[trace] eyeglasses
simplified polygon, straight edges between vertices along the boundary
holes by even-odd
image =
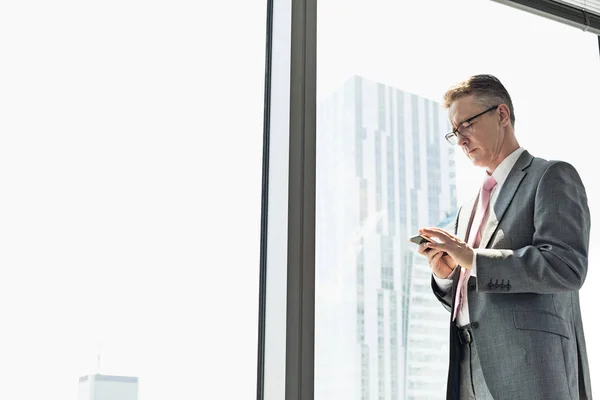
[[[472,135],[472,129],[473,121],[477,118],[493,110],[498,109],[499,105],[495,106],[491,107],[480,113],[465,120],[459,124],[456,129],[449,133],[445,135],[445,139],[452,145],[457,145],[459,141],[458,134],[464,137]]]

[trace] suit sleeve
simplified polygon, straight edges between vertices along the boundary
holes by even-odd
[[[446,291],[441,290],[437,284],[432,273],[431,285],[433,292],[436,297],[447,310],[451,312],[452,302],[452,295],[453,291],[451,289]]]
[[[435,296],[442,304],[446,309],[450,311],[452,310],[453,300],[455,289],[456,284],[458,281],[458,277],[455,276],[457,269],[455,268],[450,274],[447,279],[451,282],[445,282],[447,280],[436,278],[432,272],[431,286]],[[444,282],[442,286],[439,282]]]
[[[535,193],[533,219],[534,228],[531,245],[515,250],[489,249],[476,249],[477,269],[477,290],[483,292],[514,293],[547,293],[579,290],[585,281],[588,265],[588,252],[590,228],[590,216],[585,189],[579,175],[573,166],[564,162],[553,162],[542,175]]]

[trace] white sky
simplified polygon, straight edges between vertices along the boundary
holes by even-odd
[[[0,336],[0,399],[77,399],[77,377],[96,371],[96,354],[101,349],[101,373],[140,376],[141,400],[187,398],[250,399],[255,397],[262,119],[265,17],[265,1],[245,0],[222,2],[167,1],[78,1],[5,1],[0,8]],[[418,2],[322,0],[319,17],[319,89],[323,95],[354,73],[438,100],[449,85],[473,73],[489,72],[499,76],[513,96],[521,144],[537,156],[569,160],[578,168],[588,188],[594,228],[599,224],[600,194],[592,175],[595,152],[590,140],[598,133],[600,78],[596,36],[494,3],[471,0]],[[582,295],[593,381],[600,381],[600,347],[591,339],[600,335],[592,317],[592,283],[600,277],[594,267],[599,240],[593,230],[590,269]],[[474,171],[459,154],[459,196],[463,199],[472,193]]]

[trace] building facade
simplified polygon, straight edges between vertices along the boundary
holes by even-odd
[[[94,375],[83,376],[79,380],[79,395],[78,400],[138,400],[138,378],[132,377],[94,374]]]
[[[315,400],[351,399],[363,400],[443,399],[445,394],[449,315],[432,295],[430,285],[431,273],[425,259],[416,254],[416,246],[407,240],[421,227],[438,225],[456,210],[454,149],[445,142],[444,134],[450,130],[446,112],[440,104],[386,85],[355,76],[319,105],[317,117],[317,187],[315,389]]]

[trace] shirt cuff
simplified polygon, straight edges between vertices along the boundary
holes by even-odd
[[[476,277],[476,260],[477,252],[475,249],[473,252],[472,268],[471,271],[470,276]]]
[[[448,276],[447,278],[440,278],[435,275],[436,274],[432,272],[432,274],[437,285],[441,292],[444,294],[448,293],[452,287],[453,279],[452,279],[457,270],[461,268],[458,265]]]

